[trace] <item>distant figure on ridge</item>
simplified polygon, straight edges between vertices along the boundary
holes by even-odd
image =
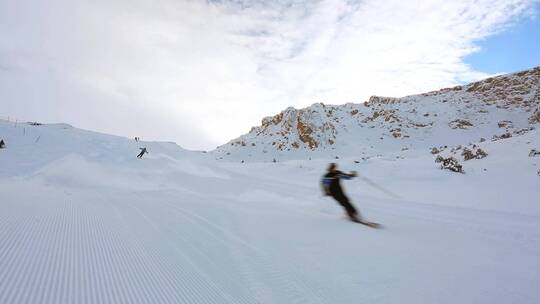
[[[142,158],[144,154],[147,154],[148,152],[146,148],[147,147],[140,148],[141,152],[137,155],[137,158]]]
[[[337,163],[330,163],[328,167],[327,172],[323,177],[322,182],[322,187],[326,195],[330,196],[336,200],[341,206],[343,206],[348,216],[351,221],[359,223],[373,227],[378,227],[379,225],[375,223],[364,221],[354,206],[350,202],[349,198],[345,194],[342,189],[340,183],[340,179],[344,179],[348,180],[353,178],[357,176],[357,172],[345,173],[337,170]]]

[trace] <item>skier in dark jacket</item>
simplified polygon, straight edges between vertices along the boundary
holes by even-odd
[[[146,147],[143,148],[140,148],[141,152],[137,155],[138,158],[142,158],[143,155],[149,152],[147,151]]]
[[[0,149],[5,148],[5,143],[3,139],[1,140],[0,141]]]
[[[350,220],[357,222],[361,220],[357,210],[350,202],[349,198],[345,194],[342,189],[340,183],[340,179],[351,179],[357,175],[354,171],[349,174],[337,170],[337,164],[331,163],[328,168],[328,172],[324,175],[323,180],[323,187],[326,194],[333,197],[338,203],[344,207]]]

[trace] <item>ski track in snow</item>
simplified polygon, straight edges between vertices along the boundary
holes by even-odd
[[[241,281],[248,285],[255,283],[258,284],[250,289],[255,293],[255,298],[265,303],[269,301],[273,302],[304,303],[321,303],[322,296],[315,290],[300,280],[293,270],[281,269],[265,254],[263,250],[243,240],[237,235],[201,216],[171,203],[165,202],[165,206],[161,206],[159,213],[153,214],[151,209],[144,210],[145,217],[159,233],[165,233],[156,223],[159,220],[153,220],[148,217],[153,215],[160,219],[164,214],[162,210],[172,211],[175,216],[173,220],[179,222],[186,220],[192,224],[189,231],[199,231],[188,236],[196,237],[201,240],[188,240],[186,246],[177,246],[180,253],[187,250],[192,251],[199,241],[220,243],[229,253],[242,275]],[[284,291],[288,298],[284,299],[274,299],[272,289]],[[216,257],[205,256],[204,248],[200,248],[199,253],[206,263],[212,263]],[[181,231],[173,231],[175,239],[185,237],[185,233]],[[268,279],[268,287],[257,282]],[[230,282],[239,278],[224,278]],[[218,267],[217,272],[224,271]],[[240,301],[244,304],[250,301]],[[224,280],[220,284],[228,282]],[[144,213],[139,211],[141,215]]]
[[[403,219],[408,219],[419,220],[430,223],[436,223],[438,227],[455,230],[462,232],[481,236],[483,238],[519,243],[520,246],[531,246],[532,249],[540,243],[540,222],[537,216],[530,216],[485,210],[476,210],[464,208],[450,208],[439,206],[434,206],[397,200],[389,203],[383,202],[378,202],[378,207],[374,209],[373,204],[369,204],[364,210],[375,210],[380,214],[386,214]]]
[[[303,264],[291,257],[276,257],[274,252],[261,248],[251,239],[246,239],[227,223],[226,219],[238,219],[238,215],[229,214],[226,207],[213,208],[200,202],[172,202],[168,199],[154,200],[147,194],[119,198],[102,195],[94,200],[70,200],[46,203],[34,202],[27,204],[1,203],[0,224],[0,303],[332,303],[341,298],[338,290],[304,276],[301,269],[290,266]],[[456,231],[467,234],[481,242],[483,237],[497,235],[492,239],[500,241],[514,240],[519,245],[530,242],[538,255],[538,222],[521,216],[504,219],[504,213],[494,218],[482,210],[473,222],[470,215],[434,206],[397,207],[392,209],[382,206],[367,206],[365,210],[389,219],[402,218],[401,227],[393,227],[391,220],[383,230],[372,230],[343,221],[344,227],[356,229],[359,234],[373,233],[384,234],[386,230],[398,231],[414,223],[417,228],[432,226],[447,232]],[[220,214],[217,218],[210,219],[200,214],[207,208]],[[506,229],[494,229],[501,224]],[[308,262],[315,262],[307,255]],[[417,219],[424,223],[418,226]]]

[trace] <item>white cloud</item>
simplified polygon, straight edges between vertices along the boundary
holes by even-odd
[[[247,131],[264,116],[273,114],[288,106],[304,106],[321,101],[329,103],[361,102],[371,95],[403,96],[477,79],[486,76],[463,63],[463,57],[478,49],[475,42],[501,30],[529,14],[536,0],[421,1],[409,0],[366,1],[340,0],[314,1],[241,1],[149,0],[127,1],[118,0],[85,2],[61,0],[8,2],[0,0],[0,114],[35,120],[69,122],[81,127],[131,136],[139,135],[150,139],[173,140],[189,148],[211,148]]]

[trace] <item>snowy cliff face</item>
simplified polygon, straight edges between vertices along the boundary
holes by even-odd
[[[213,153],[218,159],[267,160],[312,156],[330,156],[355,155],[377,151],[385,152],[412,149],[422,149],[434,146],[466,144],[470,142],[478,142],[482,138],[492,138],[508,132],[516,132],[540,122],[540,67],[521,72],[490,78],[464,86],[460,86],[427,93],[399,98],[373,96],[366,102],[360,104],[328,105],[317,103],[303,109],[288,108],[277,115],[264,118],[260,126],[253,127],[249,133],[243,135],[216,149]]]

